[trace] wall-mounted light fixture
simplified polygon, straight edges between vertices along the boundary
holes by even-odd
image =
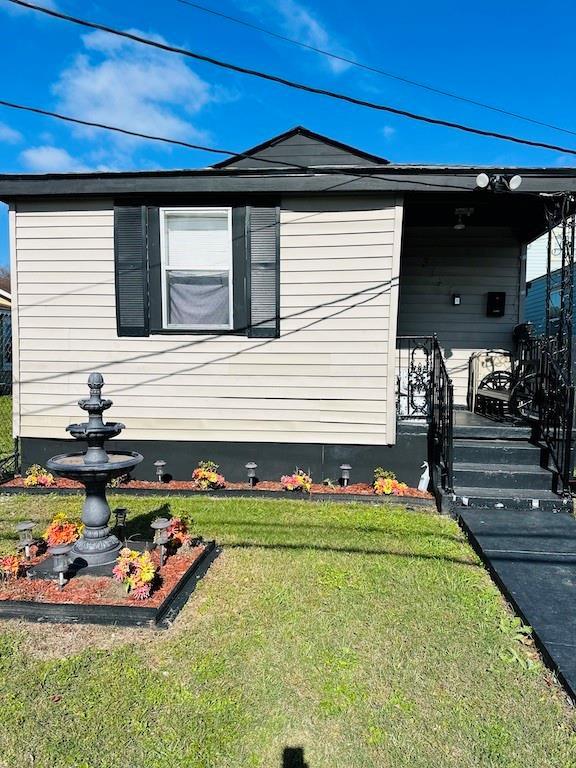
[[[499,174],[488,174],[484,172],[477,175],[476,182],[477,188],[482,189],[490,189],[496,192],[508,192],[517,190],[522,185],[522,178],[520,175],[506,176]]]
[[[452,302],[453,306],[460,306],[461,304],[461,296],[458,294],[453,294],[452,297]]]
[[[466,226],[464,219],[470,217],[474,212],[474,208],[456,208],[454,211],[457,220],[453,228],[457,231],[465,230]]]

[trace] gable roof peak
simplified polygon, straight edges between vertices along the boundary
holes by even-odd
[[[290,167],[357,166],[389,164],[388,160],[313,131],[301,125],[297,125],[287,131],[277,135],[237,155],[213,165],[214,168],[259,168]]]

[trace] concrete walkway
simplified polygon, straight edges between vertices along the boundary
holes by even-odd
[[[502,510],[462,509],[460,513],[460,522],[472,545],[484,561],[501,590],[523,620],[533,628],[535,640],[547,663],[557,674],[572,699],[576,702],[576,520],[570,513],[535,510]]]

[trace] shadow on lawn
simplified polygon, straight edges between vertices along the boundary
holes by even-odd
[[[372,526],[359,524],[347,525],[327,525],[320,523],[292,523],[288,524],[277,522],[263,522],[247,520],[223,520],[219,519],[217,523],[219,527],[240,528],[252,527],[259,528],[279,528],[302,529],[334,531],[338,532],[367,533],[378,533],[386,535],[399,536],[403,538],[431,538],[446,539],[462,543],[462,537],[456,534],[439,531],[418,531],[412,532],[391,530],[383,526]]]
[[[444,561],[475,568],[481,568],[480,564],[466,559],[439,554],[437,555],[424,553],[396,551],[392,550],[345,546],[341,547],[302,543],[298,544],[292,543],[276,543],[272,544],[244,541],[222,543],[224,549],[249,549],[253,548],[262,549],[295,551],[296,550],[308,550],[326,552],[380,556],[391,556],[405,558]]]
[[[300,747],[286,747],[283,752],[282,761],[282,768],[309,768],[309,764],[304,761],[304,750]]]
[[[376,556],[389,556],[427,560],[440,560],[479,569],[479,564],[463,558],[440,554],[396,551],[392,549],[384,549],[348,546],[337,546],[325,544],[284,542],[268,543],[255,540],[251,541],[219,541],[224,548],[235,549],[259,549],[292,551],[303,550]],[[341,531],[387,533],[385,529],[374,527],[359,528],[352,526],[326,526],[298,523],[292,524],[239,521],[217,521],[216,525],[235,528],[257,527],[283,529],[288,533],[293,529],[321,529]],[[128,520],[126,534],[127,538],[151,538],[150,524],[156,517],[171,517],[171,504],[167,502],[157,508]],[[426,536],[459,540],[451,534],[439,534],[428,532],[422,534],[409,532],[403,533],[393,531],[389,533],[399,538]]]

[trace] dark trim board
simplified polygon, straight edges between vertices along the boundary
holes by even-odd
[[[211,564],[221,552],[214,542],[205,542],[207,548],[190,567],[161,604],[156,608],[139,605],[85,605],[65,603],[58,604],[23,601],[0,601],[0,619],[21,619],[34,622],[65,623],[91,623],[105,625],[168,628],[194,591],[198,582],[206,573]]]
[[[0,200],[7,202],[27,198],[94,196],[121,196],[132,197],[136,194],[258,194],[263,195],[319,193],[330,194],[405,192],[466,192],[478,197],[476,178],[481,171],[507,174],[522,173],[522,193],[575,191],[576,187],[576,170],[566,168],[512,168],[409,166],[383,166],[356,166],[346,170],[339,166],[333,167],[310,168],[307,173],[299,169],[259,169],[208,169],[173,171],[81,174],[49,174],[41,175],[19,174],[0,175]]]
[[[396,445],[357,445],[282,443],[206,442],[155,440],[115,440],[109,444],[118,450],[136,450],[145,457],[134,473],[134,479],[154,481],[156,477],[154,462],[159,459],[167,461],[166,472],[176,480],[188,480],[200,460],[212,460],[219,464],[225,477],[232,482],[243,482],[246,478],[245,463],[255,461],[258,465],[257,476],[263,480],[276,480],[298,467],[310,473],[317,483],[329,478],[334,482],[339,479],[341,463],[352,464],[351,482],[372,482],[374,468],[380,466],[394,471],[399,479],[413,487],[417,487],[422,471],[422,463],[428,459],[427,424],[399,424]],[[33,464],[45,465],[49,457],[69,451],[76,446],[74,440],[25,437],[21,439],[22,471]]]

